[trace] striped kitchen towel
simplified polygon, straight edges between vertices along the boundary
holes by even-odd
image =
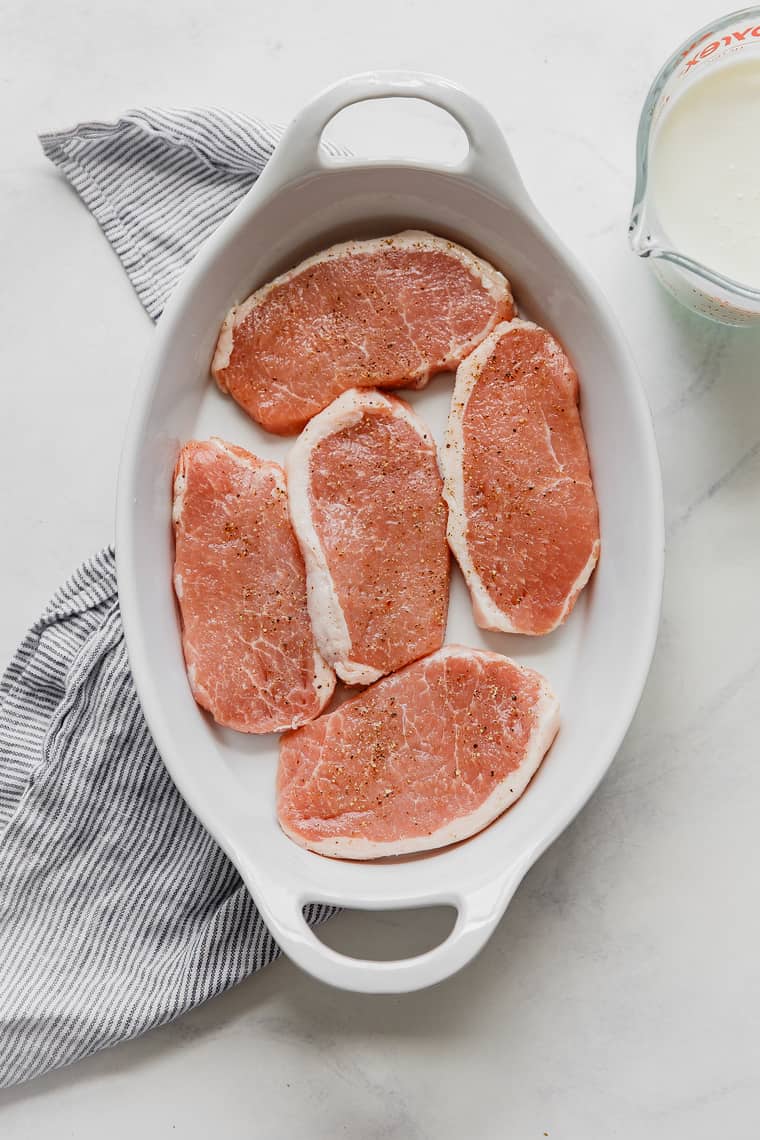
[[[0,1087],[21,1082],[168,1021],[272,961],[279,952],[234,868],[186,806],[163,766],[145,722],[129,670],[120,617],[113,550],[106,549],[82,565],[53,598],[21,644],[0,684]],[[91,123],[40,138],[44,151],[74,185],[115,249],[145,308],[154,319],[194,253],[261,173],[280,132],[248,116],[214,110],[139,110],[113,124]],[[332,912],[315,905],[309,920],[319,922]]]

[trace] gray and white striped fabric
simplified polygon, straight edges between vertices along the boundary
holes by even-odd
[[[84,564],[56,594],[20,646],[0,685],[0,1087],[21,1082],[170,1020],[272,961],[279,952],[233,867],[187,807],[168,776],[150,736],[129,671],[120,618],[113,549],[106,549]],[[61,168],[101,224],[150,315],[156,319],[179,276],[200,245],[256,179],[272,151],[279,132],[249,117],[220,111],[145,111],[132,111],[114,124],[92,123],[41,138],[45,153]],[[322,922],[332,911],[314,906],[309,921]]]
[[[43,134],[40,139],[44,152],[63,171],[98,221],[124,267],[150,317],[156,320],[181,274],[198,249],[259,176],[283,131],[248,116],[221,110],[174,109],[169,111],[150,108],[130,111],[114,124],[91,122],[67,131]]]

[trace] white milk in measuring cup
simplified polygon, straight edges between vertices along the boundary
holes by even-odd
[[[640,120],[637,187],[630,227],[631,245],[641,256],[649,257],[661,280],[680,301],[702,314],[730,324],[760,323],[760,11],[759,7],[724,17],[699,33],[671,57],[654,82]]]

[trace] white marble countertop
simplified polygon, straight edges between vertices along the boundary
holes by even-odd
[[[668,557],[662,629],[652,674],[633,728],[607,778],[585,811],[528,875],[491,943],[471,967],[434,990],[392,999],[332,992],[283,961],[171,1026],[0,1096],[2,1140],[183,1135],[189,1138],[456,1138],[705,1140],[753,1133],[760,1110],[760,1015],[757,707],[760,697],[760,384],[760,335],[712,326],[677,309],[627,250],[625,231],[632,188],[635,127],[647,85],[669,50],[716,12],[711,0],[645,0],[627,11],[597,0],[519,5],[495,0],[388,0],[370,9],[345,0],[258,5],[242,0],[135,0],[95,4],[8,0],[0,46],[4,154],[0,170],[1,299],[5,364],[0,439],[3,533],[0,655],[4,662],[55,586],[82,558],[110,539],[118,452],[136,373],[152,330],[114,256],[76,196],[41,156],[34,132],[142,104],[227,104],[284,122],[311,93],[342,74],[375,66],[405,66],[437,71],[463,83],[490,106],[504,126],[527,185],[547,218],[599,278],[630,339],[654,412],[662,460],[668,523]],[[399,947],[406,919],[343,917],[333,923],[333,939],[364,941]],[[398,138],[417,146],[421,123],[409,117],[392,128]],[[430,935],[432,919],[422,918],[416,934]]]

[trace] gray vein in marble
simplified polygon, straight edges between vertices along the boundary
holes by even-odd
[[[720,369],[718,365],[725,350],[729,335],[729,331],[724,329],[715,331],[708,343],[704,352],[687,373],[692,377],[685,389],[662,407],[658,412],[658,418],[672,416],[702,396],[712,388],[720,377]]]
[[[760,657],[747,667],[733,675],[713,693],[709,701],[700,705],[684,725],[674,728],[655,727],[651,732],[644,732],[637,741],[635,750],[625,749],[625,764],[621,764],[622,755],[615,764],[609,777],[603,781],[596,795],[600,799],[616,800],[640,795],[643,790],[663,781],[675,770],[684,765],[674,758],[684,749],[684,744],[714,718],[729,701],[739,696],[760,678]],[[654,753],[661,758],[655,769],[645,762],[647,756]],[[685,763],[690,764],[695,750],[688,748]]]
[[[699,508],[731,483],[733,479],[748,467],[760,452],[760,441],[756,441],[748,450],[746,450],[735,463],[712,483],[677,516],[671,522],[668,528],[668,538],[671,539],[691,518]]]

